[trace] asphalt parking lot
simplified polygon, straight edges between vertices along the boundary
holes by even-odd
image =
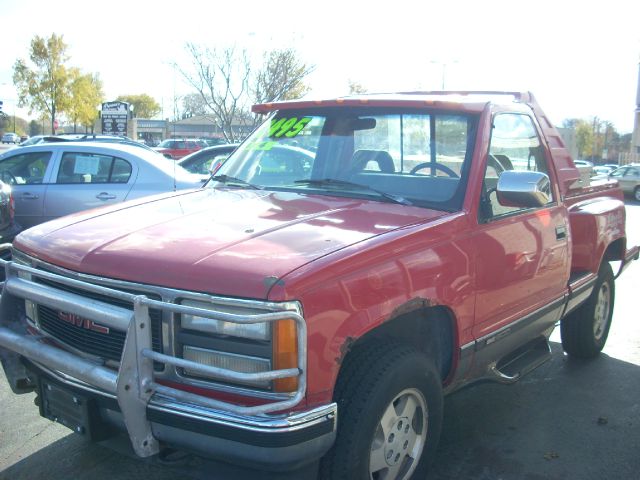
[[[444,429],[437,459],[428,480],[552,480],[569,479],[590,480],[638,478],[640,467],[640,329],[636,297],[640,280],[640,261],[628,269],[616,284],[616,305],[613,324],[605,351],[596,360],[576,361],[563,355],[557,331],[552,337],[553,359],[515,385],[483,384],[461,391],[446,399]],[[166,466],[139,460],[98,445],[88,444],[65,428],[39,417],[31,395],[16,396],[11,394],[4,376],[0,376],[0,480],[70,478],[81,480],[168,479],[172,478],[221,480],[258,477],[256,472],[241,473],[225,465],[190,457],[180,464]],[[640,244],[640,204],[629,201],[627,222],[631,243]]]

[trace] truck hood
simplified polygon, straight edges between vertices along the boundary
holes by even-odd
[[[157,285],[178,289],[241,297],[266,298],[271,284],[291,271],[316,259],[361,241],[407,225],[419,223],[442,216],[443,212],[414,207],[358,199],[234,189],[208,189],[153,197],[69,216],[39,225],[20,234],[13,244],[19,250],[48,262],[74,271],[139,283]]]

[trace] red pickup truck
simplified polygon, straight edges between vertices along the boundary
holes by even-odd
[[[10,385],[16,394],[36,390],[40,413],[91,439],[102,439],[118,431],[126,432],[136,453],[147,458],[171,447],[262,469],[287,470],[315,462],[322,478],[422,478],[435,452],[441,430],[443,395],[484,379],[511,384],[550,357],[548,336],[559,323],[564,351],[575,357],[597,357],[607,339],[614,303],[614,279],[638,254],[638,247],[627,248],[624,202],[616,181],[584,184],[557,132],[529,92],[412,92],[256,105],[253,111],[269,117],[220,168],[204,188],[152,197],[58,219],[23,232],[14,241],[0,305],[0,355]]]

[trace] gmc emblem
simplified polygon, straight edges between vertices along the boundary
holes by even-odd
[[[72,325],[99,333],[104,334],[109,334],[110,330],[108,327],[101,325],[96,323],[91,320],[84,318],[74,314],[63,312],[58,312],[58,318],[63,321]]]

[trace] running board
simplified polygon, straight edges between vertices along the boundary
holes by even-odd
[[[517,349],[504,357],[497,362],[492,363],[489,367],[488,378],[494,381],[505,384],[510,384],[514,383],[527,374],[547,361],[551,359],[551,349],[546,337],[539,337],[534,340]]]

